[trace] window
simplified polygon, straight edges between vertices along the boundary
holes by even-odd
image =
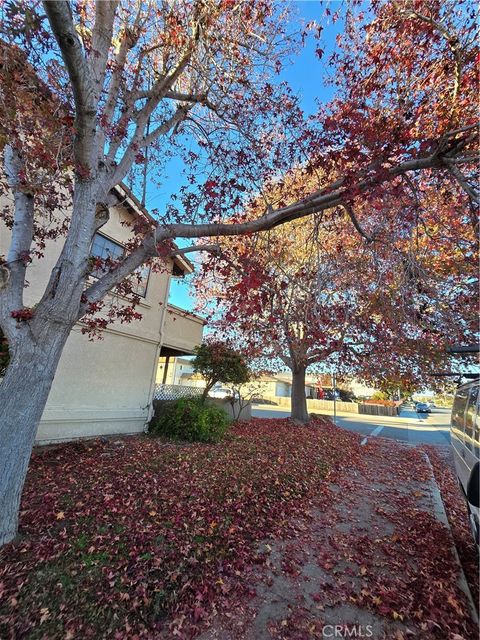
[[[123,246],[98,233],[96,233],[93,239],[91,251],[91,256],[100,258],[103,260],[111,259],[112,260],[119,260],[122,256],[124,252]],[[104,266],[91,272],[93,276],[99,278],[108,270]]]
[[[465,421],[465,443],[467,447],[473,450],[475,423],[474,425],[479,388],[478,386],[473,386],[470,391],[470,394],[466,412]]]
[[[91,256],[100,258],[104,260],[110,259],[115,261],[120,259],[124,253],[124,248],[121,244],[114,241],[99,233],[96,233],[93,239],[91,251]],[[142,297],[146,296],[147,289],[150,272],[150,265],[143,265],[134,272],[132,279],[132,291]],[[97,278],[101,277],[107,270],[106,266],[92,271],[91,275]]]
[[[150,272],[150,265],[143,265],[134,272],[134,275],[132,281],[132,287],[134,292],[142,297],[145,297],[147,289]]]
[[[452,426],[452,430],[459,439],[463,442],[464,440],[464,416],[469,393],[468,387],[467,389],[459,389],[456,394],[452,411],[452,416],[451,420]]]

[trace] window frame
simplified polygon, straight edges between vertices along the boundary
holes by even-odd
[[[464,432],[465,424],[465,417],[470,394],[470,388],[462,388],[457,391],[452,409],[451,420],[451,427],[457,438],[463,443],[465,442]],[[461,411],[463,404],[463,410]]]
[[[476,440],[478,441],[477,423],[480,397],[480,389],[479,385],[474,384],[469,390],[468,400],[464,416],[464,436],[465,444],[472,452],[474,449]]]
[[[145,279],[144,293],[140,293],[138,289],[141,285],[137,278],[132,284],[134,288],[132,292],[133,294],[138,296],[145,300],[146,299],[151,271],[151,265],[143,264],[130,275],[136,278],[135,272],[140,269],[147,268],[148,272]],[[92,239],[90,251],[90,257],[105,259],[103,256],[94,255],[92,252],[94,243],[97,236],[106,240],[122,250],[122,253],[115,259],[119,259],[125,255],[125,248],[123,244],[103,233],[96,231]],[[98,280],[101,276],[96,274],[100,271],[98,269],[88,275]]]

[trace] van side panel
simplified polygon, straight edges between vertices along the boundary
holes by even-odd
[[[451,428],[451,440],[457,474],[463,489],[465,493],[473,466],[478,459],[479,446],[478,437],[479,439],[478,421],[480,418],[478,407],[479,393],[479,385],[478,382],[460,387],[457,391],[452,409]]]

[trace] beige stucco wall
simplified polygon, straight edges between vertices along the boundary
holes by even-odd
[[[193,347],[200,344],[202,340],[204,321],[196,315],[189,313],[173,305],[168,304],[165,320],[163,346],[179,350],[188,353],[192,353]]]
[[[165,317],[165,311],[173,263],[169,260],[164,273],[150,273],[146,296],[137,309],[144,317],[129,324],[115,323],[103,333],[103,340],[89,341],[88,337],[80,333],[81,325],[76,326],[68,340],[61,358],[44,414],[37,433],[37,440],[41,442],[104,434],[141,432],[148,417],[148,408],[151,400]],[[26,272],[29,286],[25,291],[25,305],[32,306],[39,300],[62,246],[61,240],[56,242],[48,241],[43,259],[33,261]],[[118,243],[126,242],[130,234],[129,228],[121,223],[131,219],[131,214],[120,205],[110,210],[110,219],[100,232]],[[0,255],[7,252],[10,233],[3,225],[0,229]]]
[[[158,352],[158,342],[110,330],[105,331],[102,341],[90,342],[75,328],[66,344],[37,434],[37,440],[41,441],[121,433],[141,432],[149,416],[149,407],[151,399],[151,383]]]

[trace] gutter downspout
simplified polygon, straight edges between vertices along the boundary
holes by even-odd
[[[153,399],[155,388],[156,378],[156,374],[158,366],[158,362],[163,341],[167,307],[168,305],[168,301],[172,276],[172,271],[170,271],[169,271],[164,301],[160,319],[159,336],[159,341],[155,353],[150,388],[148,396],[148,410],[146,422],[144,428],[145,431],[148,423],[153,415]],[[173,262],[172,264],[172,270],[173,270]]]

